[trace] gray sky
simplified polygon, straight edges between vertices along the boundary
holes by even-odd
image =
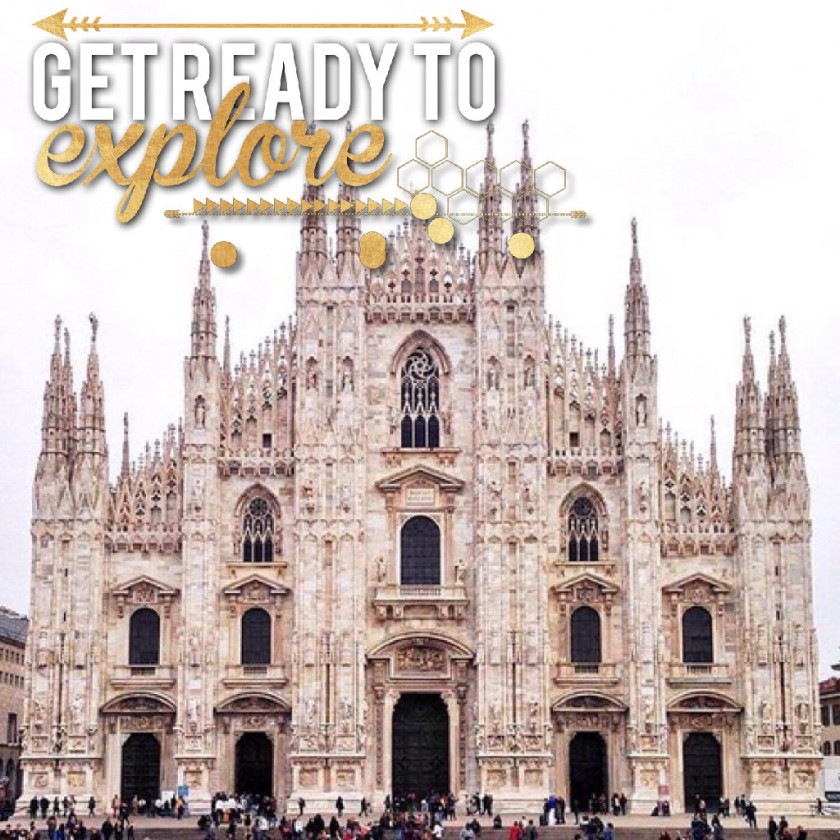
[[[521,121],[530,118],[534,163],[552,159],[569,170],[569,188],[555,209],[588,211],[587,224],[555,219],[544,224],[548,309],[589,346],[605,348],[609,313],[616,314],[619,334],[629,254],[629,219],[637,216],[645,280],[649,287],[654,349],[660,360],[659,405],[663,418],[707,453],[710,414],[716,415],[722,464],[729,475],[735,386],[740,370],[743,315],[751,314],[757,367],[766,376],[768,334],[786,314],[812,496],[815,601],[823,677],[840,657],[840,615],[832,546],[840,542],[837,444],[825,413],[839,395],[837,311],[840,125],[836,106],[840,59],[835,42],[840,16],[836,3],[727,2],[683,3],[612,0],[547,7],[484,1],[469,10],[496,24],[478,37],[493,47],[499,60],[495,148],[500,165],[519,156]],[[131,414],[132,456],[182,414],[182,359],[188,351],[190,309],[200,238],[196,220],[170,221],[162,216],[167,208],[191,209],[193,197],[299,197],[303,175],[297,166],[250,194],[235,180],[219,191],[197,178],[181,188],[152,188],[140,216],[126,226],[114,219],[121,190],[101,177],[88,187],[47,188],[36,178],[34,157],[53,126],[34,117],[31,98],[31,56],[44,37],[30,23],[53,10],[19,5],[9,13],[0,64],[6,84],[0,186],[5,264],[1,276],[4,317],[0,338],[0,437],[3,447],[0,559],[6,581],[0,602],[28,611],[31,489],[39,444],[42,394],[57,312],[71,329],[77,386],[84,371],[90,310],[99,316],[112,473],[118,468],[123,410]],[[220,316],[231,315],[234,352],[251,349],[293,311],[295,221],[269,219],[217,219],[210,240],[230,239],[240,251],[239,269],[214,273]],[[258,43],[258,55],[240,64],[251,75],[259,104],[274,40],[295,43],[305,109],[312,95],[311,45],[314,40],[369,41],[376,55],[385,39],[401,43],[387,89],[384,124],[393,166],[366,194],[378,199],[397,196],[395,166],[413,156],[413,138],[427,130],[422,107],[422,69],[407,40],[378,32],[269,34],[245,31],[233,37]],[[151,68],[149,126],[172,122],[168,92],[170,41],[204,42],[216,61],[209,89],[212,108],[219,100],[218,49],[221,33],[133,34],[131,40],[157,40],[162,52]],[[441,118],[434,128],[450,137],[450,158],[466,166],[484,155],[484,127],[464,121],[455,108],[454,58],[443,65]],[[359,10],[334,1],[316,7],[321,20],[410,21],[435,14],[459,18],[457,5],[368,2]],[[200,21],[303,19],[314,9],[253,2],[242,13],[228,3],[211,0],[179,6],[178,19]],[[171,4],[100,2],[96,9],[71,8],[69,15],[101,14],[103,21],[173,20]],[[128,59],[113,58],[113,88],[102,97],[118,108],[115,135],[128,124]],[[370,101],[358,77],[350,119],[366,122]],[[477,228],[457,229],[459,239],[472,248]],[[84,39],[117,40],[116,32]],[[453,53],[463,45],[450,34]]]

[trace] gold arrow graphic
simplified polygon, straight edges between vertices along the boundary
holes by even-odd
[[[452,22],[449,17],[444,17],[442,22],[438,17],[431,17],[431,22],[425,17],[421,17],[421,23],[205,23],[103,23],[100,16],[91,21],[87,15],[80,20],[75,16],[68,21],[64,20],[68,10],[67,8],[32,24],[55,37],[67,40],[66,30],[73,32],[99,32],[106,29],[418,29],[422,32],[430,31],[435,32],[462,29],[461,39],[467,38],[490,27],[492,23],[462,9],[463,23]]]

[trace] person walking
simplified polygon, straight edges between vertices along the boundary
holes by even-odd
[[[344,802],[342,796],[339,795],[336,800],[335,805],[335,809],[337,813],[339,819],[341,819],[343,814],[344,806]]]

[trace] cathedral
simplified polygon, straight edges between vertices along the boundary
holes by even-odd
[[[713,431],[710,452],[701,454],[659,421],[656,355],[634,220],[620,349],[609,326],[605,353],[582,346],[545,312],[546,266],[535,219],[527,145],[522,156],[522,191],[504,231],[492,145],[487,151],[477,251],[430,242],[422,221],[397,219],[384,266],[370,271],[359,262],[360,217],[303,215],[297,260],[295,316],[251,352],[232,358],[227,320],[219,330],[205,221],[184,372],[183,419],[132,459],[126,417],[121,458],[109,457],[95,316],[83,380],[76,395],[67,331],[56,321],[33,494],[31,612],[23,741],[24,795],[141,799],[181,790],[199,811],[216,792],[252,792],[330,812],[338,794],[349,804],[431,791],[492,793],[497,808],[535,811],[552,791],[585,809],[593,796],[624,792],[632,813],[648,813],[663,800],[675,811],[745,793],[765,813],[803,813],[814,799],[820,765],[820,725],[811,578],[809,490],[801,447],[798,403],[783,319],[764,387],[758,383],[748,321],[737,389],[731,484],[721,474]],[[537,244],[530,259],[513,258],[504,245],[508,232],[527,232]]]

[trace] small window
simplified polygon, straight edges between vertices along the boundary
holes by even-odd
[[[402,369],[400,398],[401,402],[401,448],[437,449],[440,445],[440,388],[438,367],[431,353],[427,350],[418,348],[410,354]]]
[[[401,585],[439,585],[441,581],[441,541],[440,530],[436,522],[427,516],[416,516],[408,520],[402,528],[400,542],[401,553],[400,574]]]
[[[241,665],[268,665],[271,660],[271,620],[269,615],[265,610],[258,608],[253,608],[244,613],[241,624]]]
[[[834,743],[833,748],[833,752],[835,756],[840,756],[840,740],[835,740]]]
[[[712,619],[709,611],[702,607],[697,606],[689,608],[683,615],[682,623],[683,637],[683,662],[689,664],[704,664],[713,662],[713,648]]]
[[[571,449],[579,448],[580,444],[580,437],[579,432],[570,432],[569,437],[569,445]]]
[[[573,612],[571,618],[571,662],[578,664],[596,664],[602,662],[601,639],[601,624],[600,617],[597,611],[590,607],[580,607]]]
[[[8,744],[16,744],[18,740],[18,723],[17,714],[9,712],[7,720],[7,738],[6,740]]]
[[[568,560],[574,562],[583,561],[593,562],[599,560],[598,525],[598,518],[593,503],[587,497],[580,497],[573,502],[568,521]]]
[[[270,450],[272,447],[272,433],[264,433],[262,436],[262,448],[265,450]]]
[[[828,726],[830,723],[830,712],[829,707],[825,705],[821,707],[821,722],[823,726]]]
[[[242,538],[242,562],[271,563],[274,559],[274,519],[267,501],[262,498],[255,498],[248,503],[243,521]]]
[[[832,752],[831,742],[826,741],[823,743],[823,747],[822,751],[824,756],[830,756]]]
[[[150,609],[145,608],[136,611],[131,615],[129,633],[129,665],[159,665],[160,651],[160,619],[158,613]]]
[[[836,725],[840,725],[840,705],[836,704],[831,706],[832,710],[832,724]]]

